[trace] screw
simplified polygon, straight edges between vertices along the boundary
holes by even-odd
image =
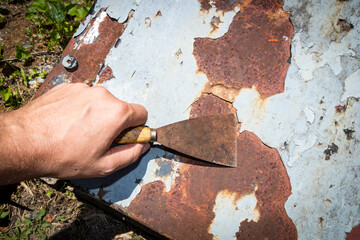
[[[70,55],[67,55],[63,58],[62,63],[63,67],[68,71],[74,71],[76,70],[78,66],[78,61],[75,59],[76,58]]]

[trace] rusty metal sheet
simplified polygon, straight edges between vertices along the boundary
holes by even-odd
[[[355,227],[350,231],[352,232],[348,233],[346,239],[349,240],[355,240],[360,239],[360,225],[359,225]]]
[[[90,21],[85,31],[80,35],[74,38],[72,38],[64,50],[59,64],[56,65],[46,79],[38,91],[37,96],[41,95],[53,87],[64,82],[84,82],[88,84],[92,84],[100,70],[104,62],[104,61],[110,50],[116,43],[124,29],[124,25],[112,20],[105,12],[101,12],[98,17]],[[66,56],[71,56],[75,58],[77,66],[74,71],[65,69],[63,64],[60,64]]]
[[[171,191],[165,193],[164,184],[158,181],[146,185],[128,208],[127,212],[134,218],[142,222],[168,237],[174,239],[233,239],[232,234],[237,233],[237,239],[296,239],[296,230],[292,221],[288,218],[284,209],[284,202],[290,194],[290,184],[284,167],[276,150],[265,147],[254,134],[244,132],[238,136],[238,168],[216,168],[207,165],[203,166],[190,164],[183,166],[180,170],[175,185]]]
[[[171,239],[344,239],[357,234],[359,219],[360,163],[359,115],[360,109],[360,63],[359,50],[360,20],[359,3],[355,1],[323,0],[298,1],[294,0],[192,1],[123,1],[99,0],[73,39],[79,39],[100,19],[111,16],[113,24],[125,28],[120,37],[108,40],[104,58],[92,77],[93,84],[101,84],[122,100],[143,104],[149,111],[148,125],[158,127],[189,118],[220,113],[237,113],[239,122],[238,145],[238,169],[216,167],[168,152],[156,145],[139,161],[105,178],[77,180],[72,181],[84,190],[110,204],[115,209]],[[60,71],[53,74],[53,83],[59,83],[71,73]],[[74,55],[75,50],[72,45],[66,55]],[[109,26],[107,34],[113,31]]]
[[[234,18],[227,33],[223,37],[215,39],[203,38],[196,38],[194,45],[194,53],[200,70],[206,74],[209,80],[211,85],[224,85],[225,87],[242,88],[255,86],[263,98],[283,92],[284,86],[284,81],[289,64],[287,62],[290,56],[290,39],[293,33],[292,26],[289,20],[289,13],[284,11],[280,8],[272,9],[280,5],[274,1],[257,1],[247,4],[241,5],[241,10]],[[262,9],[271,9],[266,11]]]

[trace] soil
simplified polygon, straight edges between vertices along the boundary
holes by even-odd
[[[49,221],[52,225],[42,230],[49,239],[152,239],[139,229],[122,218],[106,213],[73,193],[73,188],[69,183],[52,179],[36,179],[9,186],[0,187],[0,239],[6,236],[15,236],[17,227],[20,231],[25,231],[26,227],[16,226],[27,217],[33,221],[40,209],[46,209],[46,214],[43,221]],[[0,42],[2,46],[2,53],[0,61],[0,78],[4,79],[3,86],[14,89],[17,87],[22,98],[22,105],[29,103],[41,84],[41,79],[28,86],[23,83],[20,78],[12,78],[8,77],[17,69],[23,68],[25,73],[29,74],[33,69],[49,73],[58,60],[61,53],[60,46],[50,51],[44,41],[26,33],[26,28],[36,28],[30,20],[25,19],[26,10],[31,1],[0,1],[0,14],[5,16],[5,23],[0,24]],[[28,50],[32,56],[28,61],[17,61],[15,55],[16,44],[22,46]],[[5,107],[5,103],[0,95],[0,112],[12,111],[17,108]],[[29,239],[41,239],[39,234],[33,233],[29,235]],[[1,218],[1,215],[9,209],[9,215]]]

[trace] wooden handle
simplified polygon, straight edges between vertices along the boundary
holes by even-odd
[[[126,129],[115,139],[113,143],[118,144],[138,143],[144,142],[155,141],[156,141],[156,130],[144,126],[140,126],[138,127],[130,128]]]

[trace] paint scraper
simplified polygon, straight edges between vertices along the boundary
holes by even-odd
[[[171,124],[155,129],[150,128],[146,126],[140,126],[133,128],[129,128],[123,131],[114,141],[115,144],[123,144],[145,142],[156,142],[166,147],[181,153],[204,161],[226,166],[237,167],[237,120],[235,114],[217,114],[219,115],[214,115],[196,118],[182,121]]]

